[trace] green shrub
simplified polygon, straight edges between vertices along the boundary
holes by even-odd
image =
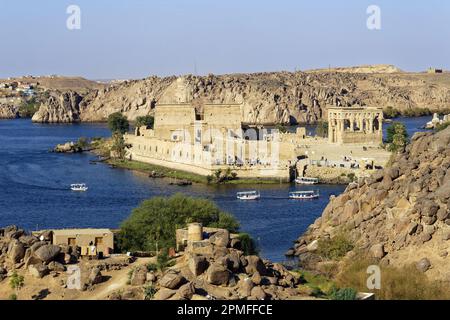
[[[126,144],[123,136],[120,132],[117,132],[113,133],[111,150],[113,153],[115,158],[123,160],[124,158],[125,160],[126,152]]]
[[[237,173],[232,171],[231,168],[228,168],[224,171],[220,169],[215,170],[213,175],[208,175],[206,178],[208,183],[212,183],[213,182],[218,184],[221,183],[229,181],[237,180]]]
[[[356,300],[357,295],[357,291],[355,289],[351,288],[343,288],[341,289],[334,287],[328,295],[328,297],[332,300]]]
[[[18,299],[17,294],[14,293],[12,294],[7,298],[10,300],[17,300]]]
[[[20,275],[18,275],[16,271],[14,271],[10,278],[10,279],[9,283],[11,288],[17,290],[22,288],[24,284],[24,277]]]
[[[406,146],[408,140],[408,136],[405,125],[403,123],[397,122],[393,122],[392,125],[387,128],[387,132],[386,143],[388,143],[387,147],[389,151],[394,152],[403,152]]]
[[[402,112],[402,116],[409,117],[415,117],[428,116],[432,114],[432,111],[428,108],[420,108],[416,107],[418,108],[410,108],[403,111]]]
[[[25,101],[20,104],[18,112],[19,112],[19,116],[22,118],[31,118],[39,109],[39,105],[35,98],[32,98],[31,100]]]
[[[384,112],[384,117],[388,119],[396,118],[400,116],[401,114],[401,112],[396,109],[395,110],[392,106],[388,106],[383,112]]]
[[[118,236],[120,251],[124,252],[129,251],[153,251],[165,248],[175,247],[176,243],[175,235],[176,229],[184,227],[189,223],[196,222],[202,223],[205,226],[221,228],[227,229],[231,232],[237,232],[239,224],[235,218],[229,214],[222,211],[210,200],[188,197],[181,194],[178,194],[171,197],[156,197],[142,202],[122,224]]]
[[[252,239],[250,235],[246,233],[240,233],[238,239],[240,240],[241,244],[241,249],[244,253],[246,255],[258,255],[258,251],[259,251],[255,242],[254,239]]]
[[[450,121],[442,124],[438,124],[435,129],[436,133],[437,132],[444,130],[448,127],[450,126]]]
[[[324,297],[325,295],[322,290],[318,287],[314,287],[316,286],[312,287],[312,290],[310,295],[314,297],[319,298]]]
[[[114,133],[118,132],[122,134],[128,132],[129,128],[129,121],[128,121],[126,116],[119,112],[117,112],[110,115],[109,114],[108,121],[108,126],[110,130]]]
[[[154,272],[158,271],[158,265],[154,263],[150,263],[146,265],[147,271],[150,272]]]
[[[145,126],[148,128],[152,129],[154,125],[154,117],[150,115],[145,115],[147,116],[140,116],[136,118],[136,122],[135,125],[138,129],[140,127]]]
[[[88,138],[84,137],[80,137],[76,143],[75,146],[81,148],[81,149],[85,149],[85,148],[89,147],[90,143]]]
[[[322,257],[328,260],[338,260],[343,257],[343,256],[354,248],[353,243],[348,239],[347,235],[342,232],[331,238],[319,239],[318,244],[318,248],[317,253]]]
[[[157,291],[153,285],[148,285],[144,287],[144,296],[145,300],[152,300]]]
[[[316,136],[324,138],[328,136],[328,122],[322,121],[321,121],[317,123],[316,134]]]
[[[163,249],[161,253],[157,256],[157,265],[156,263],[157,270],[162,271],[174,265],[175,261],[170,259],[169,255],[168,254],[168,250],[164,249]]]
[[[279,131],[279,133],[284,133],[288,132],[288,130],[285,125],[281,124],[277,124],[275,128],[275,129]]]

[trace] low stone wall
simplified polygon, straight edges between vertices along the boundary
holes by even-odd
[[[352,169],[337,167],[322,167],[311,165],[307,165],[305,172],[306,176],[311,177],[318,177],[321,183],[338,184],[347,184],[353,181],[353,176],[355,180],[360,177],[366,176],[370,175],[373,171],[356,169]]]
[[[236,172],[239,178],[256,179],[265,179],[270,180],[279,179],[284,182],[290,181],[289,169],[287,168],[275,169],[268,167],[247,168],[231,167],[225,165],[221,166],[211,166],[207,168],[191,164],[180,163],[166,160],[161,160],[133,154],[132,159],[140,162],[147,163],[168,168],[192,173],[204,176],[211,175],[218,169],[225,170],[230,167],[233,172]]]

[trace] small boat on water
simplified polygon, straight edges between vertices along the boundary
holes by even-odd
[[[289,197],[290,199],[299,200],[304,200],[315,199],[319,198],[319,191],[294,191],[296,192],[291,192],[289,193]]]
[[[317,178],[304,177],[300,177],[295,180],[295,181],[297,184],[312,185],[317,184],[319,183],[319,179]]]
[[[261,197],[260,193],[257,191],[247,191],[245,192],[238,192],[237,194],[237,198],[240,200],[259,200]]]
[[[79,184],[71,184],[71,190],[74,191],[81,192],[85,192],[89,189],[88,188],[85,183],[81,183]]]

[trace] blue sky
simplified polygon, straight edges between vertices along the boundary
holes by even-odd
[[[122,1],[106,0],[13,0],[0,0],[0,23],[2,39],[0,50],[0,77],[49,74],[78,75],[93,79],[128,78],[141,78],[151,75],[196,74],[272,71],[286,70],[290,71],[324,67],[382,63],[393,64],[407,71],[420,71],[432,66],[450,69],[450,1],[384,0],[319,0],[311,1],[289,0],[268,1],[264,0],[133,0]],[[81,8],[81,30],[67,30],[66,25],[67,15],[66,8],[73,3]],[[367,7],[373,4],[381,8],[381,30],[372,31],[366,28]]]

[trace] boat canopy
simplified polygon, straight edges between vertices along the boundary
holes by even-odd
[[[290,194],[306,195],[314,194],[317,192],[313,191],[293,191],[295,192],[290,192]]]
[[[303,181],[318,182],[319,180],[318,178],[304,177],[299,177],[298,180]]]
[[[80,183],[76,184],[71,184],[71,187],[86,187],[86,184],[84,183]]]
[[[237,195],[240,196],[253,195],[257,195],[260,193],[257,191],[247,191],[243,192],[238,192]]]

